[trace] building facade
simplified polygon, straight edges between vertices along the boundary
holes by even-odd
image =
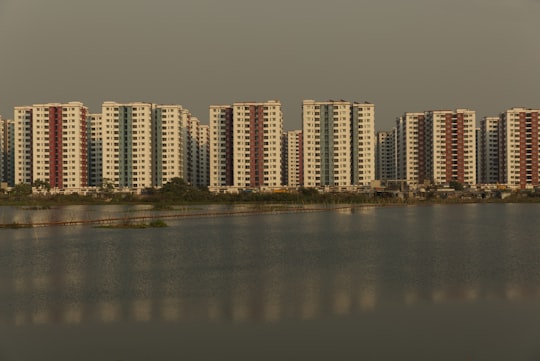
[[[124,189],[141,190],[145,188],[159,187],[175,178],[186,178],[188,171],[186,163],[188,159],[188,129],[190,125],[191,115],[188,110],[179,105],[160,105],[142,102],[126,103],[104,102],[102,106],[101,120],[102,154],[96,158],[102,160],[101,169],[102,182],[112,184],[115,188]],[[97,139],[95,145],[100,143]],[[96,147],[96,153],[100,152]]]
[[[476,169],[480,175],[480,183],[485,184],[494,184],[498,183],[500,179],[499,172],[499,127],[500,121],[499,117],[483,117],[480,126],[481,142],[480,167]]]
[[[450,182],[458,182],[465,185],[472,185],[476,184],[476,143],[475,138],[476,116],[475,111],[467,109],[456,109],[455,111],[445,110],[426,111],[427,139],[426,144],[430,150],[427,154],[427,168],[430,179],[436,184],[446,184]]]
[[[302,107],[303,158],[304,186],[309,187],[338,187],[361,186],[369,185],[375,178],[375,152],[374,105],[369,103],[362,104],[345,101],[332,101],[320,102],[312,100],[305,100]]]
[[[427,175],[426,153],[428,152],[426,145],[426,117],[424,112],[406,112],[400,117],[396,118],[396,178],[405,181],[409,186],[414,187],[425,182]]]
[[[13,155],[14,143],[14,125],[13,121],[7,119],[3,119],[0,115],[0,183],[9,186],[14,186],[14,166],[13,162],[14,160]]]
[[[126,103],[104,102],[102,106],[102,134],[103,138],[102,145],[103,152],[102,157],[102,175],[104,184],[112,185],[116,188],[123,189],[140,189],[154,186],[154,170],[152,146],[153,142],[153,105],[149,103]]]
[[[281,169],[281,137],[283,125],[283,119],[280,101],[270,101],[266,102],[239,102],[232,105],[210,105],[210,187],[260,188],[267,188],[280,187],[282,182]]]
[[[231,187],[234,185],[233,180],[233,108],[229,105],[211,105],[209,111],[210,149],[210,187]]]
[[[513,188],[522,189],[532,188],[539,185],[539,117],[540,109],[512,108],[500,114],[500,121],[499,136],[500,134],[499,160],[500,182]]]
[[[286,177],[284,184],[290,187],[298,187],[304,185],[303,174],[303,135],[301,130],[294,130],[286,132],[286,142],[287,146],[284,150],[286,153]]]
[[[201,125],[197,117],[191,117],[187,122],[186,160],[185,161],[186,166],[185,179],[187,182],[195,186],[208,186],[209,184],[208,174],[209,154],[208,134],[209,128],[205,125]]]
[[[210,183],[210,136],[209,125],[199,124],[199,181],[198,186],[208,187]]]
[[[376,171],[375,178],[378,180],[397,180],[396,155],[396,127],[392,131],[381,131],[377,132],[376,155]]]
[[[71,102],[63,104],[58,103],[40,104],[29,106],[16,107],[14,112],[15,132],[14,146],[16,150],[14,154],[14,184],[24,183],[31,184],[38,180],[49,183],[51,188],[59,190],[84,188],[88,186],[87,108],[81,102]]]
[[[175,178],[181,178],[188,182],[188,165],[189,159],[188,154],[189,150],[188,145],[188,131],[191,119],[191,112],[180,105],[160,105],[152,104],[152,121],[152,142],[151,146],[152,152],[153,172],[152,187],[159,187]]]
[[[99,187],[103,185],[102,163],[103,161],[103,133],[102,118],[101,114],[89,114],[87,120],[88,158],[89,180],[89,185],[93,187]]]

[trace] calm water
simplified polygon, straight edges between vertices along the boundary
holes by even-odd
[[[167,220],[168,229],[104,229],[82,226],[0,230],[0,360],[124,360],[506,360],[540,360],[540,205],[516,204],[471,205],[349,209],[312,213],[275,214]],[[0,222],[99,218],[138,211],[145,214],[145,208],[78,206],[36,212],[0,206]]]

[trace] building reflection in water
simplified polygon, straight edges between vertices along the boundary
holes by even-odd
[[[171,227],[170,233],[156,240],[155,233],[148,232],[133,238],[119,236],[124,230],[106,232],[80,227],[18,230],[10,233],[10,241],[2,241],[3,258],[0,291],[10,306],[0,309],[0,322],[16,326],[41,325],[51,323],[76,324],[92,322],[102,323],[159,321],[172,323],[190,321],[274,323],[291,319],[310,320],[363,314],[392,304],[414,306],[422,303],[477,302],[495,297],[511,301],[540,300],[540,285],[525,277],[531,270],[515,262],[524,255],[523,247],[530,245],[508,233],[504,237],[505,243],[494,239],[496,250],[502,249],[503,255],[482,257],[482,244],[475,241],[481,232],[463,224],[456,235],[462,239],[455,244],[442,239],[440,234],[451,231],[452,224],[442,227],[444,214],[435,207],[431,213],[422,216],[422,232],[412,219],[410,229],[387,229],[385,244],[374,234],[382,226],[376,222],[392,222],[392,219],[374,218],[372,210],[341,212],[334,216],[332,230],[323,220],[327,213],[317,214],[310,230],[288,240],[281,240],[276,229],[272,229],[272,218],[235,217],[235,226],[224,232],[223,227],[231,218],[215,219],[206,229],[188,230],[201,233],[194,240],[185,236],[182,228]],[[491,262],[506,261],[497,269],[505,282],[491,282],[483,270],[491,268]],[[254,238],[247,230],[252,222],[262,222],[257,226],[265,230],[264,243]],[[361,232],[352,227],[360,214],[364,217]],[[88,238],[87,232],[102,237],[95,241],[73,241]],[[480,211],[472,207],[463,209],[466,214]],[[533,256],[538,256],[538,247],[530,247]],[[331,243],[327,237],[340,237]]]

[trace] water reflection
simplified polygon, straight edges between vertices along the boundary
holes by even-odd
[[[201,321],[243,323],[274,323],[286,320],[311,320],[364,314],[390,306],[412,306],[424,303],[443,304],[454,302],[474,303],[495,298],[512,302],[540,299],[539,265],[537,261],[540,251],[535,235],[538,229],[528,209],[472,205],[455,208],[442,206],[294,214],[183,220],[172,223],[170,228],[155,230],[106,230],[79,226],[2,231],[0,246],[0,292],[7,305],[0,310],[0,322],[15,326],[63,324],[135,322],[142,323],[153,321],[170,322]],[[493,224],[490,212],[499,215],[504,221]]]

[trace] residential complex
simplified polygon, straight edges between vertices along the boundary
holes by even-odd
[[[436,110],[412,113],[405,113],[396,120],[396,170],[397,178],[406,181],[409,186],[416,187],[427,183],[440,184],[446,184],[450,182],[457,182],[470,185],[476,184],[476,154],[475,131],[475,112],[467,109],[458,109],[454,111],[448,110]]]
[[[161,105],[140,102],[128,103],[104,102],[100,114],[89,114],[86,106],[79,102],[54,103],[15,107],[13,122],[2,121],[1,142],[3,151],[2,162],[2,176],[10,186],[21,183],[33,184],[39,180],[48,183],[53,190],[85,191],[91,187],[111,186],[116,188],[138,192],[148,187],[159,187],[176,177],[188,179],[195,185],[208,185],[208,127],[203,125],[180,105]],[[12,170],[13,176],[11,181],[9,167],[10,159],[14,160]]]
[[[372,183],[376,180],[395,181],[409,189],[458,183],[468,186],[482,185],[520,189],[531,189],[540,185],[539,158],[540,153],[539,128],[539,109],[511,108],[494,117],[484,117],[476,128],[476,111],[467,109],[408,112],[397,118],[393,130],[375,132],[375,104],[339,100],[318,101],[305,99],[302,104],[302,129],[283,132],[283,117],[280,101],[271,100],[266,102],[238,102],[228,105],[210,105],[209,110],[209,125],[203,124],[181,105],[165,105],[143,102],[120,103],[107,101],[102,104],[100,113],[90,113],[82,102],[50,103],[14,107],[13,121],[0,117],[0,180],[3,188],[21,183],[34,184],[38,181],[48,183],[53,191],[85,192],[103,187],[138,193],[146,188],[157,188],[177,177],[193,185],[220,192],[257,191],[282,191],[306,187],[332,191],[359,191],[386,183]]]

